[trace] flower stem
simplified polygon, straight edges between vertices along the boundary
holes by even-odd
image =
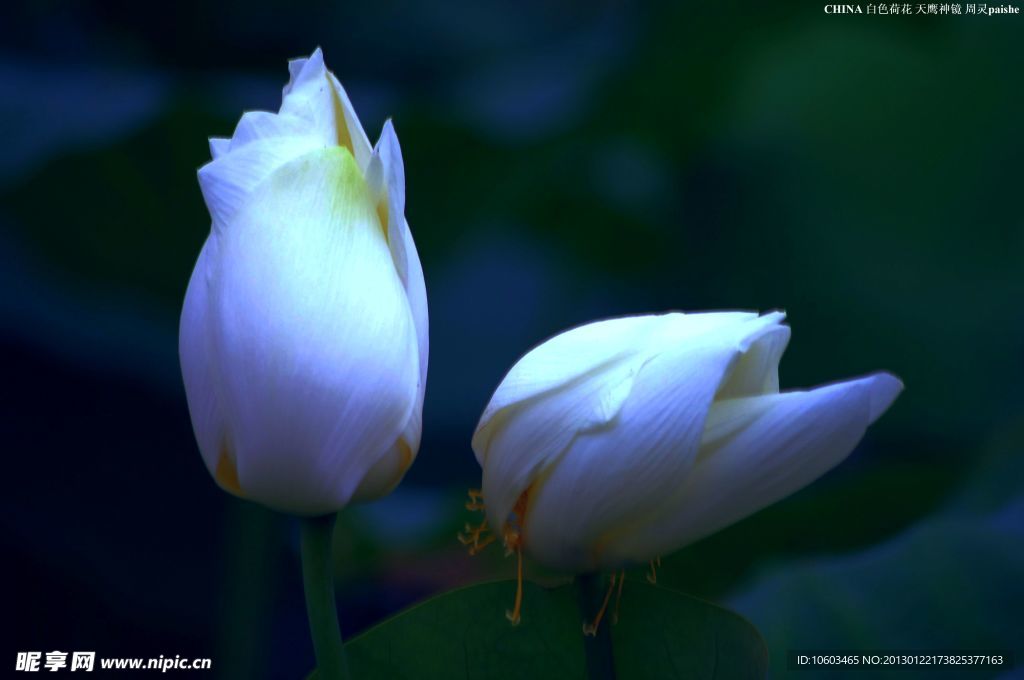
[[[302,572],[310,631],[316,656],[318,680],[346,680],[350,678],[339,626],[335,600],[331,551],[332,536],[336,515],[330,515],[302,519],[301,536]]]
[[[598,625],[594,635],[584,635],[587,676],[590,680],[614,680],[615,676],[613,653],[610,626],[610,622],[606,621]],[[605,595],[599,584],[599,575],[595,573],[577,575],[576,580],[579,610],[585,624],[593,622],[601,610]]]

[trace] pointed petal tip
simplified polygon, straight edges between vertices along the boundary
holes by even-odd
[[[738,346],[739,352],[746,353],[754,345],[768,336],[784,336],[783,350],[791,334],[790,327],[782,323],[785,319],[785,312],[773,311],[753,318],[749,321],[750,325],[744,327],[750,330],[748,334],[740,339]]]
[[[208,139],[211,156],[214,160],[229,150],[231,139],[222,137],[210,137]]]
[[[401,152],[397,134],[394,126],[392,117],[389,116],[385,121],[380,135],[374,149],[375,152],[385,152],[390,156],[397,155],[400,160]]]
[[[283,94],[288,95],[302,82],[307,80],[311,77],[310,70],[316,73],[323,73],[326,69],[322,51],[319,46],[307,57],[297,57],[288,61],[289,79],[288,83],[284,86]]]
[[[872,382],[871,389],[869,418],[872,423],[880,417],[892,404],[904,388],[903,382],[893,374],[886,372],[879,372],[871,376]]]
[[[288,64],[304,64],[308,61],[315,59],[323,60],[323,54],[322,49],[318,44],[308,56],[301,56],[289,59]]]
[[[208,177],[211,172],[211,165],[217,160],[214,158],[201,165],[196,171],[201,190],[203,189],[204,183],[208,181]]]
[[[319,66],[324,66],[325,62],[323,52],[321,48],[318,45],[310,55],[308,59],[308,63],[312,63]]]
[[[393,155],[393,150],[398,148],[400,153],[400,149],[396,132],[393,123],[392,118],[389,116],[385,121],[377,141],[374,147],[374,153],[386,153],[390,156]]]

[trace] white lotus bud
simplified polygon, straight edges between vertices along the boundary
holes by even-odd
[[[588,324],[552,338],[527,354],[508,373],[485,410],[473,439],[473,449],[483,469],[482,492],[489,524],[544,565],[579,572],[613,568],[652,560],[720,529],[800,489],[843,460],[903,388],[900,380],[885,372],[805,391],[779,392],[778,365],[791,333],[780,313],[721,312],[628,317]]]
[[[230,139],[210,139],[213,160],[199,170],[199,182],[212,219],[212,230],[200,254],[186,294],[180,328],[180,358],[193,427],[206,466],[221,486],[239,496],[288,512],[311,515],[333,512],[353,501],[370,499],[388,493],[400,480],[418,451],[428,354],[426,297],[421,266],[404,214],[404,172],[398,140],[389,120],[375,148],[371,148],[343,87],[325,67],[319,48],[309,59],[293,60],[279,113],[245,112]]]

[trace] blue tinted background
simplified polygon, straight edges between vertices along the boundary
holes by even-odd
[[[277,109],[289,59],[321,46],[373,138],[392,115],[406,158],[408,216],[425,268],[431,315],[431,357],[421,454],[400,489],[385,501],[343,514],[336,544],[343,629],[350,636],[425,595],[512,572],[499,553],[468,559],[453,537],[468,517],[460,502],[480,477],[468,443],[478,415],[506,369],[528,348],[563,328],[604,316],[671,309],[785,309],[795,332],[781,369],[783,387],[807,386],[883,368],[902,376],[908,389],[844,465],[796,496],[666,559],[661,582],[736,608],[759,624],[781,675],[787,648],[1015,648],[1021,657],[1024,547],[1024,367],[1022,159],[1021,20],[1019,16],[829,16],[812,3],[637,5],[467,2],[274,5],[249,1],[214,3],[32,3],[8,7],[0,24],[0,344],[3,348],[1,545],[12,628],[4,650],[96,650],[101,656],[209,656],[223,678],[299,677],[311,667],[293,523],[218,491],[202,466],[188,418],[177,359],[177,322],[184,290],[209,224],[194,173],[208,159],[207,136],[229,134],[243,109]]]

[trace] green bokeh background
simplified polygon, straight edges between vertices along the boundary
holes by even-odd
[[[209,158],[206,137],[229,134],[243,109],[277,108],[287,60],[322,46],[372,137],[393,116],[406,160],[408,217],[422,258],[431,308],[431,353],[423,448],[406,481],[388,500],[343,514],[337,536],[339,595],[345,633],[359,632],[418,599],[460,585],[512,573],[499,553],[468,559],[453,537],[466,520],[462,494],[480,478],[468,444],[477,416],[506,369],[528,348],[560,330],[597,317],[672,309],[785,309],[794,334],[781,368],[782,387],[809,386],[882,368],[898,374],[908,389],[842,466],[794,497],[666,559],[660,582],[737,609],[756,622],[770,645],[774,675],[785,676],[785,651],[800,648],[1013,648],[1023,662],[1024,455],[1024,214],[1021,210],[1024,102],[1021,16],[829,15],[813,3],[564,4],[475,2],[283,5],[191,2],[141,9],[127,3],[43,3],[16,5],[1,29],[0,285],[0,342],[5,350],[3,532],[18,630],[11,649],[97,649],[103,655],[209,655],[220,678],[296,677],[313,666],[303,620],[295,528],[286,520],[217,492],[202,465],[191,434],[177,362],[177,321],[184,290],[209,224],[194,173]],[[531,565],[529,572],[545,583],[560,579]]]

